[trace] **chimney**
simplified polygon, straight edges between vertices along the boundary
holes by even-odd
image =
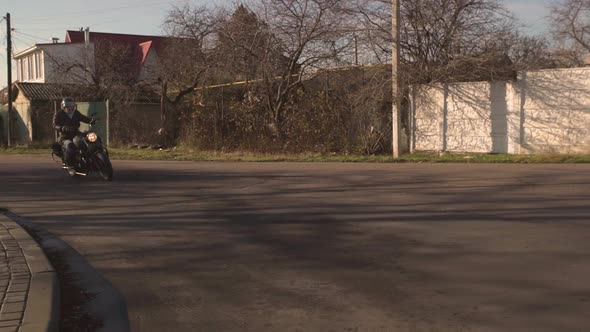
[[[88,46],[90,42],[90,32],[89,27],[86,27],[85,31],[84,29],[84,41],[86,46]]]
[[[59,42],[59,38],[54,37],[50,38],[52,39],[52,43],[55,44],[57,44]]]

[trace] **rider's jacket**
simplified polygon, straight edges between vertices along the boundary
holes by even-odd
[[[72,140],[76,136],[81,122],[90,123],[91,119],[82,114],[77,110],[74,111],[71,118],[64,110],[59,110],[54,114],[53,121],[53,125],[55,130],[59,132],[59,141],[62,142],[65,140]],[[64,130],[64,127],[70,127],[76,130]]]

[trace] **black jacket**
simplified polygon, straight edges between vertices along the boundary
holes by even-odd
[[[71,119],[64,110],[59,110],[54,114],[53,121],[53,125],[56,131],[58,131],[60,135],[59,140],[62,141],[67,140],[71,140],[78,134],[78,130],[81,122],[90,123],[92,120],[79,112],[78,110],[75,110]]]

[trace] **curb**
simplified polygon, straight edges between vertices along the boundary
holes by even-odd
[[[77,286],[93,295],[91,299],[83,305],[84,311],[99,321],[101,326],[86,326],[88,331],[107,332],[130,332],[130,326],[126,301],[124,296],[105,278],[96,270],[74,249],[61,239],[53,235],[42,227],[8,211],[4,211],[7,218],[17,224],[24,233],[29,234],[36,239],[37,248],[51,257],[58,256],[65,260],[68,272],[76,276],[77,281],[75,282]],[[57,316],[54,330],[45,330],[51,332],[58,331],[59,327],[60,312],[56,310]],[[60,277],[62,272],[54,271],[54,279],[57,283],[59,291],[64,291],[59,288]],[[18,331],[35,332],[44,330],[39,328]],[[68,326],[67,328],[74,328],[78,332],[79,326]],[[0,208],[0,217],[3,211]],[[50,296],[46,292],[44,296]],[[59,301],[56,306],[60,307]]]
[[[9,218],[0,211],[0,223],[5,227],[21,249],[31,274],[31,277],[25,306],[23,319],[20,326],[16,331],[23,332],[34,332],[45,331],[49,332],[58,331],[59,321],[59,309],[60,297],[59,280],[55,271],[39,245],[19,224]]]

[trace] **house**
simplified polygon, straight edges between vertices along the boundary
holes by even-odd
[[[51,123],[52,117],[62,98],[69,96],[76,99],[80,111],[85,114],[98,113],[106,117],[106,100],[109,96],[98,94],[96,87],[96,78],[115,70],[132,83],[142,82],[145,87],[157,82],[157,72],[155,68],[158,62],[158,55],[164,50],[164,45],[173,39],[167,37],[93,32],[87,29],[78,31],[66,31],[65,42],[42,43],[34,45],[14,55],[17,71],[17,81],[14,85],[14,106],[10,124],[12,140],[16,145],[46,144],[54,141],[54,133]],[[139,94],[136,99],[141,105],[128,108],[141,113],[142,109],[147,109],[152,114],[160,98],[150,87],[139,89]],[[4,112],[0,111],[0,122],[6,122]],[[0,125],[0,131],[6,131],[7,122]],[[106,136],[106,128],[98,128],[103,131]],[[98,125],[104,125],[106,120]]]
[[[112,61],[103,60],[105,56],[112,56],[117,52],[124,52],[125,63],[118,63],[121,68],[109,68],[125,71],[127,76],[137,81],[144,80],[156,79],[154,68],[158,61],[158,55],[163,49],[166,42],[173,39],[159,36],[121,34],[113,33],[90,32],[88,28],[83,31],[66,31],[65,42],[42,43],[36,44],[14,55],[16,63],[18,81],[32,83],[62,83],[91,84],[96,76],[107,66],[112,66]]]
[[[13,89],[15,98],[13,102],[13,115],[11,118],[11,136],[13,144],[23,146],[32,144],[43,145],[48,145],[55,141],[55,131],[52,124],[53,115],[57,109],[59,109],[61,100],[66,96],[70,96],[83,101],[77,103],[78,108],[83,114],[88,115],[95,113],[102,115],[106,113],[106,104],[95,92],[92,88],[86,85],[55,83],[42,83],[18,82],[13,85]],[[98,129],[103,135],[104,129],[104,125]]]

